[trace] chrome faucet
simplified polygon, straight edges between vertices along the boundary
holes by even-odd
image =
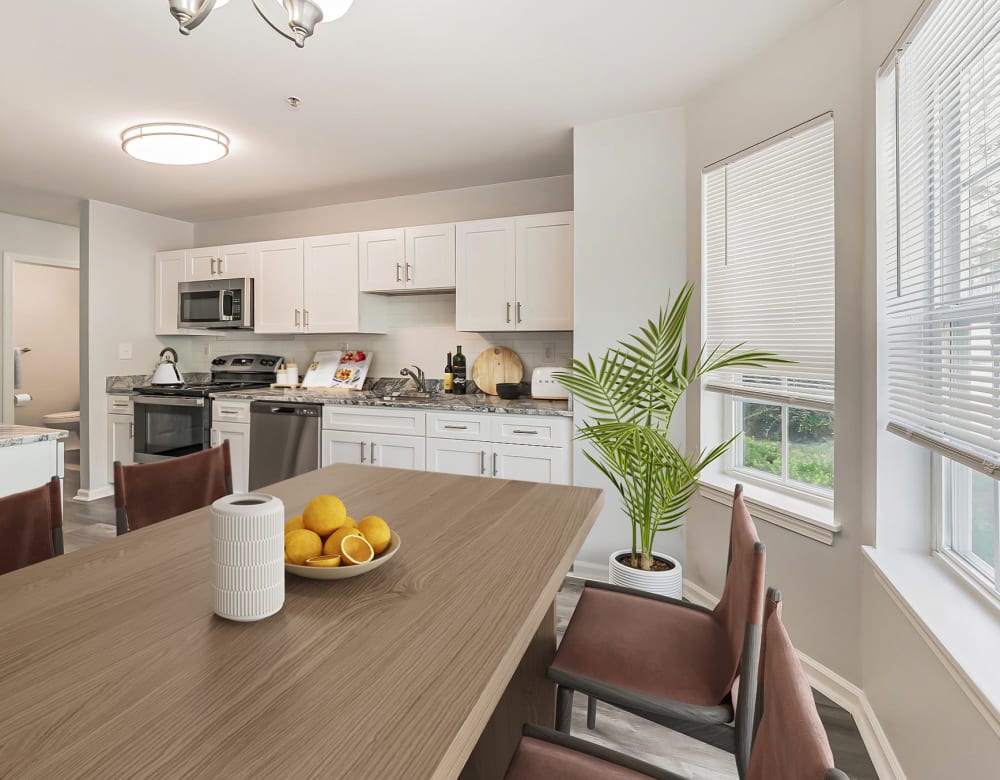
[[[415,365],[411,367],[416,370],[416,374],[409,368],[402,368],[400,371],[400,376],[407,376],[414,380],[418,386],[420,392],[428,392],[425,382],[425,375],[423,370]]]

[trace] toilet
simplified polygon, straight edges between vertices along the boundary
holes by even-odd
[[[66,442],[66,449],[69,450],[79,449],[80,445],[79,439],[80,419],[80,410],[50,413],[42,416],[42,422],[44,426],[49,428],[65,430],[69,432],[69,436]]]

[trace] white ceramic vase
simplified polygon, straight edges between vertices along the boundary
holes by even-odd
[[[681,563],[671,556],[654,551],[654,557],[669,561],[673,564],[673,568],[666,571],[645,571],[633,568],[618,562],[617,557],[627,554],[631,555],[631,549],[614,551],[609,558],[609,581],[613,584],[646,591],[652,593],[678,599],[682,598],[682,589],[683,581]]]

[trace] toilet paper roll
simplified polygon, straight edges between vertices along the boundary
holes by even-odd
[[[29,404],[32,400],[32,396],[27,393],[17,393],[14,397],[14,403],[15,407],[23,406]]]
[[[223,618],[240,621],[251,621],[263,619],[279,611],[284,602],[284,556],[283,539],[285,510],[280,498],[260,493],[226,495],[212,504],[211,510],[213,610]]]

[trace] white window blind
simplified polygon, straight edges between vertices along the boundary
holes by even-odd
[[[889,429],[960,461],[991,473],[1000,464],[1000,0],[941,0],[927,11],[880,79],[878,95],[880,163],[879,246],[884,276]]]
[[[744,343],[747,349],[769,351],[795,363],[771,365],[766,368],[713,374],[706,385],[709,390],[825,411],[834,410],[835,285],[834,128],[832,116],[828,114],[733,158],[706,169],[703,175],[703,242],[705,285],[705,329],[708,346],[730,348]]]

